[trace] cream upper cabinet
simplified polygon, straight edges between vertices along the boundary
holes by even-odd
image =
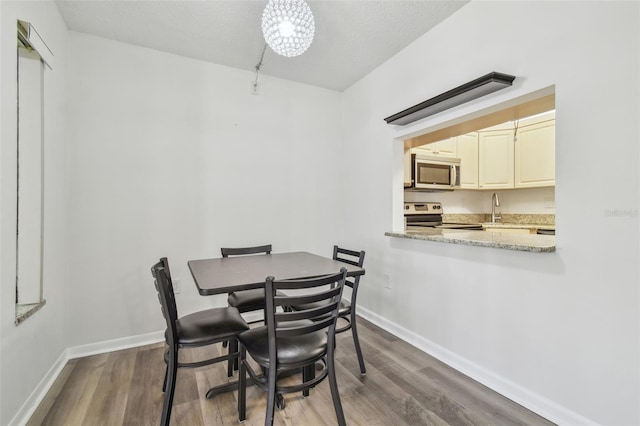
[[[478,189],[478,135],[476,132],[456,137],[457,147],[457,154],[461,161],[461,177],[460,181],[462,189]]]
[[[519,123],[509,122],[475,132],[412,148],[408,152],[422,155],[456,157],[461,158],[461,189],[485,190],[555,186],[555,111],[550,112],[523,119]],[[405,182],[410,181],[410,157],[405,150]],[[516,133],[517,141],[514,143],[514,132],[518,125]]]
[[[457,157],[457,137],[453,137],[448,139],[420,146],[412,149],[412,153],[435,156]]]
[[[457,157],[457,138],[453,137],[442,141],[436,142],[436,154],[449,157]]]
[[[478,185],[479,189],[495,189],[514,188],[514,153],[513,130],[497,130],[495,131],[479,132],[478,143],[479,158],[478,171]]]
[[[550,120],[521,128],[517,133],[517,140],[515,144],[515,188],[555,186],[555,120]]]

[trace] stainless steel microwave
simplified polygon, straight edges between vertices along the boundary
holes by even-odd
[[[452,190],[460,188],[460,167],[461,161],[459,158],[427,156],[416,154],[412,154],[412,180],[413,188],[419,190]]]

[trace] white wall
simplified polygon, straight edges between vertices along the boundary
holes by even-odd
[[[182,292],[177,299],[182,314],[207,306],[226,304],[226,296],[199,297],[185,262],[190,259],[219,256],[220,247],[272,243],[275,252],[302,250],[329,255],[338,236],[335,226],[343,217],[337,206],[342,189],[336,170],[341,162],[340,93],[262,76],[260,96],[250,95],[249,88],[256,74],[70,32],[69,90],[71,202],[71,288],[68,324],[72,346],[161,330],[164,326],[149,268],[160,256],[169,256],[173,278],[181,280]],[[265,72],[269,65],[269,52],[265,58]]]
[[[568,425],[590,421],[608,425],[636,425],[640,423],[640,356],[639,277],[638,176],[639,104],[639,3],[632,2],[471,2],[344,93],[345,151],[344,179],[353,185],[344,200],[348,210],[367,211],[366,217],[344,217],[341,230],[367,252],[367,276],[362,280],[360,304],[370,316],[410,336],[424,347],[430,347],[472,374],[551,419]],[[402,196],[402,141],[406,135],[552,85],[556,87],[556,197],[557,253],[537,254],[384,237],[383,233],[400,224]],[[516,74],[515,86],[400,129],[385,124],[382,118],[492,71]],[[383,274],[390,274],[393,291],[383,289]],[[604,158],[609,164],[604,177],[601,169]],[[392,174],[398,186],[392,188]]]
[[[1,127],[0,163],[1,194],[0,221],[1,244],[0,269],[2,286],[0,292],[0,380],[0,424],[7,424],[68,345],[66,331],[68,260],[67,240],[68,232],[68,189],[66,155],[65,101],[67,30],[53,2],[21,2],[1,1],[0,5],[1,17],[0,33],[1,89],[2,93],[0,117]],[[19,326],[15,326],[15,286],[16,252],[15,248],[16,216],[16,24],[17,18],[31,22],[55,55],[54,70],[45,70],[45,129],[44,144],[45,166],[44,233],[45,248],[43,257],[45,306]]]

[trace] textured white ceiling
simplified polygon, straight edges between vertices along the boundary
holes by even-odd
[[[254,71],[264,45],[260,24],[262,12],[267,1],[240,0],[160,1],[129,1],[57,0],[56,3],[69,29],[131,44],[246,70]],[[416,1],[394,0],[370,1],[321,1],[307,0],[314,14],[316,29],[315,39],[309,50],[299,57],[284,58],[267,49],[260,73],[341,91],[358,80],[464,5],[469,0],[428,0]]]

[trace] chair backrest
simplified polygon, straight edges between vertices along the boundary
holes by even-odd
[[[345,263],[361,267],[364,265],[365,251],[356,251],[338,247],[337,245],[334,245],[333,250],[333,259]],[[358,289],[356,288],[359,282],[360,276],[356,276],[354,279],[348,278],[345,283],[349,287]]]
[[[162,257],[160,261],[152,266],[151,270],[161,307],[162,313],[165,319],[167,326],[167,343],[172,347],[177,340],[177,331],[176,327],[177,315],[177,309],[175,300],[175,296],[172,284],[167,257]]]
[[[221,248],[221,253],[224,258],[229,257],[227,256],[245,255],[262,253],[266,254],[270,254],[272,250],[272,244],[260,246],[251,247],[235,248]]]
[[[293,280],[276,280],[272,277],[268,277],[265,284],[266,296],[266,320],[269,338],[270,357],[274,358],[276,353],[275,340],[279,337],[292,337],[311,333],[328,327],[330,340],[335,332],[335,325],[338,314],[342,293],[347,272],[346,268],[341,268],[339,273],[309,279]],[[307,304],[314,304],[312,308],[288,312],[278,312],[277,307],[297,306]],[[316,289],[311,293],[289,295],[277,290],[297,290],[299,289]],[[293,326],[287,323],[301,320],[314,320],[308,324]],[[333,288],[326,288],[329,284],[333,284]],[[321,302],[319,307],[316,302]],[[273,354],[271,352],[273,342]],[[318,320],[319,316],[324,318]]]

